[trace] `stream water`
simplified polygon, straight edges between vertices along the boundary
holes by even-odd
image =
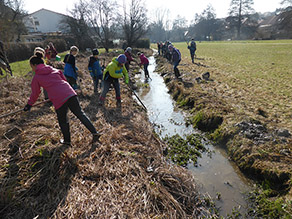
[[[247,214],[248,203],[245,195],[251,190],[250,182],[242,175],[238,169],[228,158],[224,150],[214,146],[206,141],[205,146],[213,153],[202,153],[202,157],[198,159],[198,166],[196,167],[191,164],[188,165],[188,168],[194,176],[198,185],[200,193],[211,196],[219,210],[220,215],[225,217],[233,212],[239,212],[243,215]],[[191,127],[185,125],[185,119],[187,115],[182,111],[175,107],[175,103],[170,95],[162,77],[158,74],[155,71],[156,64],[153,55],[149,59],[150,63],[148,68],[151,79],[145,86],[144,76],[144,72],[136,78],[144,85],[139,90],[138,95],[148,110],[148,116],[151,123],[154,124],[155,130],[161,137],[170,136],[178,134],[182,137],[189,134],[199,132]]]

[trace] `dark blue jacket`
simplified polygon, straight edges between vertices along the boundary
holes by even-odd
[[[97,59],[93,56],[92,55],[89,59],[88,69],[90,73],[91,77],[97,77],[102,76],[103,72],[102,74],[101,67],[99,61],[99,59]]]
[[[64,75],[67,76],[71,77],[75,79],[77,79],[78,75],[77,74],[78,69],[75,65],[75,57],[73,55],[69,54],[67,54],[64,59],[65,66],[64,71]]]

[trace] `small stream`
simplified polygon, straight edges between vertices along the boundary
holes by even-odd
[[[226,216],[234,211],[239,212],[243,215],[247,214],[248,203],[246,199],[246,195],[251,189],[249,181],[242,175],[237,167],[230,161],[229,161],[225,151],[205,141],[205,147],[212,151],[211,156],[210,153],[202,153],[202,158],[198,158],[198,166],[196,167],[191,164],[188,165],[188,168],[194,176],[198,185],[200,193],[209,194],[215,202],[221,216]],[[153,55],[149,59],[150,63],[148,68],[151,79],[146,85],[139,89],[138,95],[148,110],[148,116],[151,123],[154,124],[155,131],[162,137],[178,134],[183,137],[183,136],[198,132],[191,127],[185,125],[185,119],[187,115],[182,110],[175,108],[175,103],[170,95],[162,77],[158,74],[155,71],[156,64]],[[137,76],[138,83],[144,83],[144,71],[142,74]],[[219,194],[221,198],[217,199]]]

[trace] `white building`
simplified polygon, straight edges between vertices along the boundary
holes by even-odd
[[[64,32],[64,30],[62,27],[61,21],[68,16],[62,14],[45,9],[41,9],[26,16],[25,16],[23,21],[29,33],[49,33]]]

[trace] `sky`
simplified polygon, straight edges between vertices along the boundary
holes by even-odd
[[[185,18],[189,21],[193,20],[196,13],[200,14],[207,6],[208,4],[212,5],[218,18],[223,18],[227,16],[231,0],[174,0],[144,0],[145,5],[148,10],[150,17],[154,15],[154,11],[158,8],[165,9],[169,9],[170,14],[170,19],[174,19],[178,15]],[[38,0],[23,0],[24,4],[24,8],[29,14],[43,8],[64,14],[68,14],[68,10],[72,9],[74,5],[79,0],[48,0],[44,5],[44,1]],[[282,0],[254,0],[254,9],[258,12],[272,12],[281,6],[279,2]],[[117,0],[118,3],[122,5],[124,1],[131,1],[129,0]]]

